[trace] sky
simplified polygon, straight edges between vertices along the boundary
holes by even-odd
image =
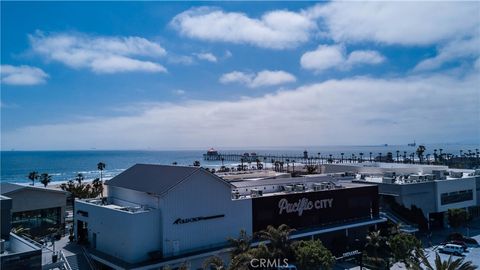
[[[408,144],[414,140],[424,143],[459,143],[480,144],[480,2],[131,2],[9,2],[1,1],[1,150],[154,149],[181,149],[271,146]]]

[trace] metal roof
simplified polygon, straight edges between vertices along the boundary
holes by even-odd
[[[203,169],[198,167],[176,166],[170,165],[136,164],[106,182],[107,185],[112,186],[161,195],[191,176],[199,172],[207,172]],[[211,177],[221,181],[228,185],[228,183],[212,174]]]
[[[17,191],[28,187],[25,186],[11,183],[7,183],[1,183],[0,186],[0,190],[1,194],[7,194],[16,191]]]
[[[43,192],[47,192],[68,193],[68,192],[58,189],[47,188],[34,186],[23,185],[12,183],[5,182],[0,184],[0,192],[2,195],[6,195],[22,190],[26,189],[31,190]]]
[[[270,185],[281,185],[296,184],[300,184],[305,182],[312,183],[317,182],[334,181],[338,181],[331,176],[327,175],[321,175],[323,176],[307,177],[303,177],[281,178],[269,179],[247,180],[230,182],[232,185],[238,188],[250,187]]]

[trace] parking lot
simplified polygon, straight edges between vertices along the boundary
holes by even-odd
[[[465,261],[472,261],[474,265],[476,265],[480,267],[480,247],[474,248],[469,247],[467,251],[466,253],[465,251],[463,258],[465,258]],[[425,249],[425,253],[429,255],[429,260],[432,264],[433,266],[433,262],[435,259],[435,251],[438,251],[438,246],[433,246],[435,247]],[[439,253],[440,257],[444,260],[449,260],[447,259],[451,256],[448,254]],[[475,239],[480,243],[480,235],[476,235],[478,236],[471,237]],[[453,256],[453,259],[460,258],[457,256]]]

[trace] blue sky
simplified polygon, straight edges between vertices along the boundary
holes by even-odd
[[[480,115],[480,2],[442,3],[264,2],[101,2],[1,2],[1,121],[2,149],[164,149],[187,148],[359,144],[403,144],[415,139],[425,143],[448,142],[479,143]]]

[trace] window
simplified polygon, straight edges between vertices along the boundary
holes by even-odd
[[[472,200],[473,200],[473,190],[462,190],[460,191],[453,192],[447,193],[442,193],[441,196],[441,205],[443,205],[461,202]]]

